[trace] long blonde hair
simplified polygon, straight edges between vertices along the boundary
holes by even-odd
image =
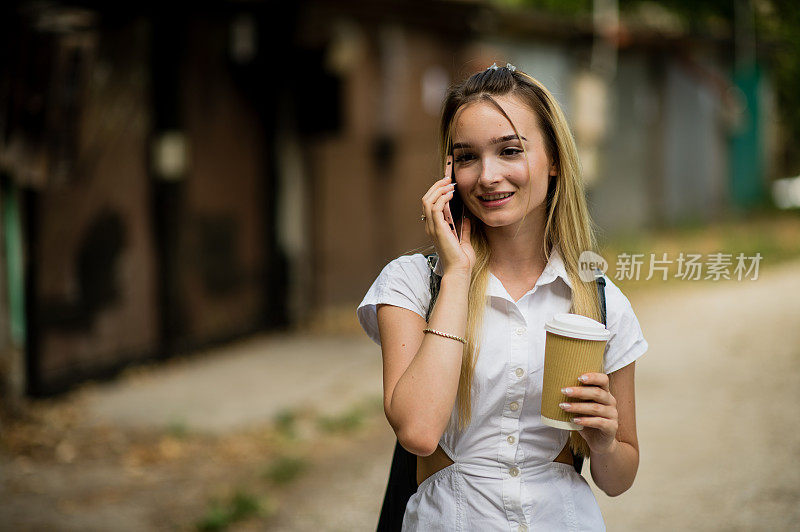
[[[515,125],[493,97],[513,95],[529,106],[536,115],[542,134],[547,155],[557,172],[557,176],[551,176],[546,197],[546,221],[544,230],[543,249],[545,257],[549,260],[553,246],[558,245],[572,288],[572,312],[600,321],[599,300],[594,283],[583,283],[578,274],[578,262],[581,251],[596,250],[594,229],[585,200],[585,192],[575,143],[564,114],[552,94],[537,80],[523,72],[502,67],[483,71],[450,88],[444,102],[440,126],[441,165],[452,152],[452,132],[457,112],[466,104],[477,101],[485,101],[496,106],[509,121],[518,137],[521,137]],[[466,429],[471,420],[471,389],[479,350],[491,252],[482,222],[467,211],[472,223],[471,242],[476,254],[476,262],[472,270],[469,294],[466,339],[457,395],[458,430]],[[570,438],[570,445],[573,451],[584,456],[589,456],[589,449],[582,437],[573,431]],[[526,160],[528,156],[524,143],[522,144]]]

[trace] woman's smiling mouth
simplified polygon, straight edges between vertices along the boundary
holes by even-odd
[[[486,207],[497,207],[501,206],[510,201],[511,197],[513,196],[514,192],[506,192],[502,193],[496,193],[479,196],[479,199],[482,205]]]

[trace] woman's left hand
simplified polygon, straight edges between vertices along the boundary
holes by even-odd
[[[592,453],[606,453],[613,449],[618,428],[618,413],[616,405],[616,400],[610,392],[608,375],[601,373],[587,373],[578,378],[584,386],[575,386],[563,389],[562,393],[573,399],[582,399],[589,402],[577,402],[561,403],[561,408],[567,412],[575,414],[573,422],[584,427],[583,430],[578,431],[587,443]]]

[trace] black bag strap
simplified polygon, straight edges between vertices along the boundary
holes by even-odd
[[[434,270],[438,261],[438,256],[435,252],[426,256],[426,258],[430,271],[430,278],[429,283],[430,287],[431,299],[430,303],[426,312],[426,322],[429,321],[432,310],[437,299],[441,283],[441,276],[437,274]]]
[[[377,532],[400,532],[402,528],[402,522],[408,501],[417,489],[416,476],[417,456],[408,451],[396,441],[388,482],[377,527]]]
[[[405,449],[396,441],[390,473],[386,491],[376,532],[399,532],[402,527],[402,521],[408,501],[418,488],[416,481],[416,456]],[[434,271],[438,257],[436,252],[425,256],[430,270],[430,283],[431,301],[426,312],[426,321],[428,321],[438,295],[441,283],[441,276]],[[599,297],[601,321],[606,326],[605,279],[600,271],[595,270],[595,280]],[[580,475],[585,457],[573,454],[573,462],[575,470]]]
[[[606,305],[605,292],[606,280],[601,270],[597,269],[595,271],[595,280],[598,292],[601,321],[601,322],[607,329],[607,318],[606,311],[607,313]]]

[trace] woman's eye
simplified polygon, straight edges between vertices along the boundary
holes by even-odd
[[[462,154],[460,154],[454,158],[455,162],[460,163],[466,162],[467,161],[473,158],[472,154],[466,153]]]
[[[506,148],[502,150],[501,154],[511,156],[519,154],[523,152],[523,150],[519,148],[515,148],[509,147],[511,148]]]

